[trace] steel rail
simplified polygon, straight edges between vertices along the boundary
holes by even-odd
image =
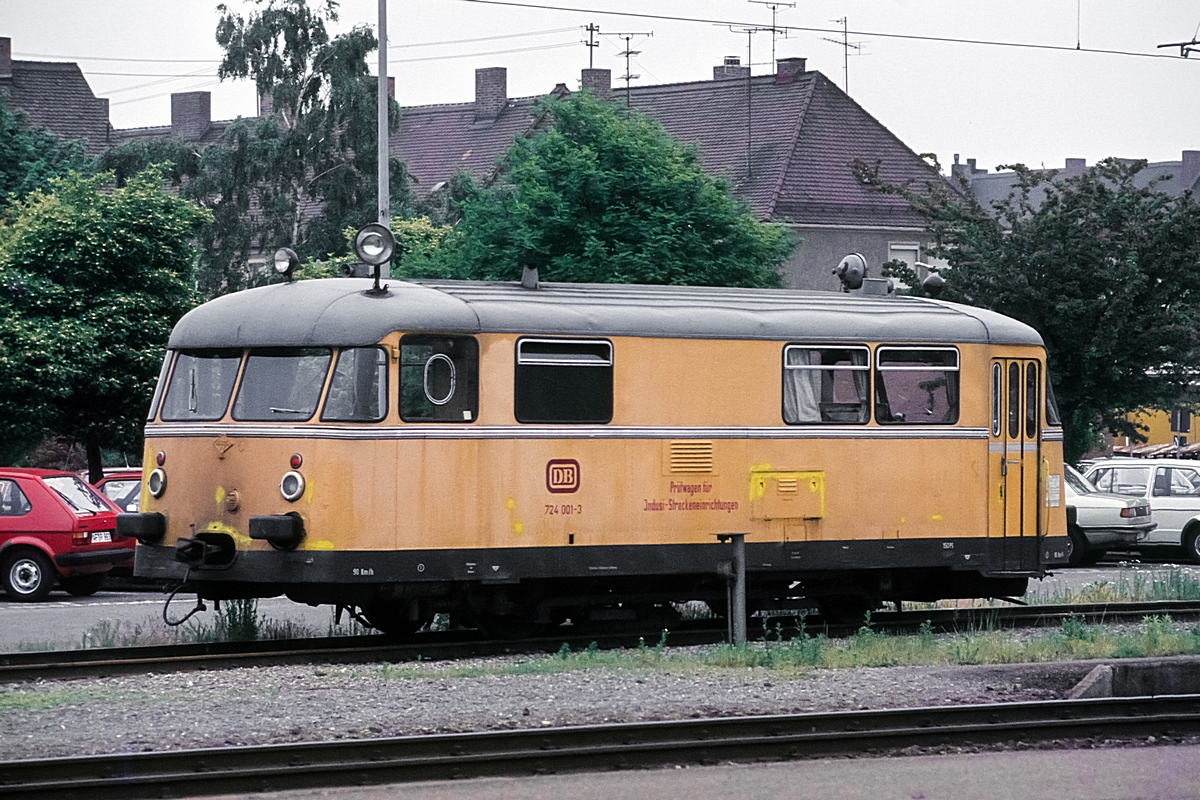
[[[478,633],[465,631],[415,635],[404,641],[380,635],[267,641],[150,646],[0,654],[0,684],[34,680],[56,680],[153,672],[180,672],[248,666],[321,663],[336,664],[438,660],[557,651],[564,643],[577,651],[594,642],[603,649],[636,647],[641,639],[652,645],[661,634],[661,630],[636,630],[614,633],[563,628],[550,635],[516,641],[482,639]],[[875,613],[872,617],[872,629],[896,633],[917,631],[926,620],[938,632],[971,631],[1006,627],[1055,625],[1072,616],[1090,623],[1137,621],[1148,615],[1171,615],[1177,618],[1200,618],[1200,602],[1164,601],[1159,602],[951,609]],[[673,646],[713,644],[724,640],[725,628],[722,619],[683,622],[669,629],[668,642]],[[770,616],[750,632],[751,637],[767,637],[794,632],[800,620],[793,616]],[[852,634],[860,625],[827,625],[816,615],[805,618],[805,628],[811,633],[823,632],[833,636]]]
[[[0,797],[16,800],[71,796],[94,800],[271,791],[477,777],[511,776],[683,765],[707,765],[731,761],[765,761],[897,752],[910,747],[932,748],[1091,739],[1130,739],[1148,736],[1176,738],[1200,733],[1200,695],[1169,696],[1019,703],[709,719],[405,737],[380,739],[137,753],[0,762]]]

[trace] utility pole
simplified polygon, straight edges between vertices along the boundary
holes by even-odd
[[[388,110],[387,41],[386,0],[378,0],[378,65],[377,104],[378,123],[377,128],[377,188],[378,222],[390,230],[389,144],[388,127]],[[380,267],[380,277],[385,278],[390,276],[390,264],[385,264]]]
[[[797,3],[784,3],[777,0],[747,0],[753,4],[762,4],[768,6],[772,11],[772,23],[770,29],[772,33],[772,54],[771,61],[772,69],[774,69],[776,64],[776,39],[778,34],[782,33],[786,39],[789,33],[785,30],[780,30],[777,26],[777,12],[780,7],[795,8]]]
[[[600,33],[600,27],[590,22],[584,29],[588,34],[588,40],[584,42],[585,46],[589,48],[589,70],[594,67],[593,59],[595,48],[599,47],[599,42],[595,40],[595,36]]]
[[[625,58],[626,66],[625,74],[619,78],[624,80],[626,84],[625,91],[625,96],[627,108],[630,106],[630,87],[631,81],[640,77],[641,75],[631,74],[631,60],[633,56],[640,54],[641,51],[631,49],[631,39],[638,36],[652,37],[654,32],[633,32],[631,33],[619,33],[609,34],[624,40],[625,44],[625,49],[617,55]]]
[[[844,92],[849,96],[848,85],[848,58],[850,50],[861,51],[862,42],[856,43],[851,43],[848,39],[848,18],[844,17],[831,22],[843,24],[843,37],[839,40],[822,37],[823,40],[842,46],[844,51]]]

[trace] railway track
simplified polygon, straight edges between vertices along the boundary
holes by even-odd
[[[0,654],[0,683],[154,672],[179,672],[247,666],[310,663],[340,664],[454,659],[524,653],[556,652],[565,642],[575,651],[596,642],[598,647],[609,649],[636,647],[641,639],[652,644],[661,636],[661,630],[558,629],[552,635],[516,641],[488,640],[471,631],[418,634],[404,641],[378,635],[251,642],[109,648]],[[1008,627],[1053,626],[1072,616],[1090,623],[1140,621],[1144,616],[1168,614],[1177,619],[1200,618],[1200,602],[1172,601],[1168,602],[1006,607],[1000,608],[877,612],[872,618],[873,629],[895,633],[914,632],[927,620],[936,632],[971,631]],[[725,640],[725,629],[722,620],[688,621],[670,629],[668,640],[674,646],[712,644]],[[851,634],[858,625],[831,625],[814,616],[805,619],[806,631],[836,636]],[[795,616],[770,616],[765,626],[774,633],[777,625],[785,637],[800,623]],[[751,638],[764,635],[762,622],[751,628]]]
[[[1152,736],[1171,740],[1200,733],[1200,695],[1163,696],[727,718],[262,746],[0,762],[0,798],[27,800],[76,796],[92,800],[269,791],[491,776],[524,776],[536,774],[708,764],[731,761],[768,761],[865,754],[890,755],[904,749],[1101,739],[1131,739]]]

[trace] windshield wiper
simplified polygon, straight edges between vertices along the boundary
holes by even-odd
[[[270,411],[274,413],[286,413],[303,414],[308,413],[307,411],[298,409],[275,407],[270,407]]]

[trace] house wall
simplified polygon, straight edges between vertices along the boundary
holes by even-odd
[[[790,229],[804,240],[784,267],[784,286],[793,289],[840,291],[840,282],[831,272],[845,256],[851,253],[859,253],[866,259],[870,277],[880,277],[880,266],[890,259],[891,248],[896,245],[919,244],[921,261],[928,261],[924,248],[924,232],[919,230],[885,230],[858,228],[809,227],[789,225]]]

